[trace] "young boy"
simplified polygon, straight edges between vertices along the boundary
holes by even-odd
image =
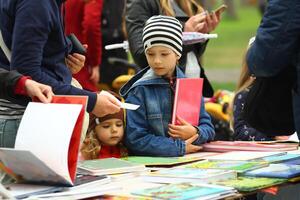
[[[143,31],[143,40],[146,57],[150,67],[144,69],[134,76],[128,83],[124,85],[120,92],[122,96],[126,99],[126,102],[140,105],[140,108],[134,111],[127,110],[127,118],[125,144],[131,154],[137,155],[160,156],[181,156],[187,153],[197,152],[202,148],[197,145],[199,145],[213,139],[215,132],[209,116],[206,112],[202,103],[200,115],[199,124],[196,128],[180,117],[177,117],[181,124],[177,126],[169,124],[171,120],[176,78],[184,78],[183,72],[176,66],[182,52],[182,27],[179,21],[173,17],[163,16],[153,16],[147,21]]]

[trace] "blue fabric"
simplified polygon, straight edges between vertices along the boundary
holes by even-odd
[[[289,66],[293,66],[296,68],[297,78],[293,94],[293,105],[295,125],[299,138],[300,134],[300,1],[290,0],[269,0],[266,12],[258,29],[255,41],[247,54],[247,62],[250,70],[256,77],[267,76],[265,77],[276,75],[284,68]]]
[[[131,154],[137,155],[160,156],[181,156],[185,154],[185,140],[170,138],[168,134],[168,125],[171,121],[172,114],[173,98],[172,91],[168,82],[168,81],[154,74],[153,70],[148,68],[144,69],[134,77],[126,84],[122,87],[120,92],[127,102],[136,104],[141,106],[137,110],[133,111],[127,110],[126,121],[127,119],[126,130],[125,143]],[[192,144],[198,145],[204,143],[213,139],[215,132],[210,117],[204,108],[204,103],[202,103],[201,108],[199,124],[198,128],[200,131],[200,135],[196,141]],[[177,67],[177,78],[184,78],[183,72]]]
[[[234,127],[233,126],[234,129],[233,140],[252,141],[260,141],[271,140],[274,138],[268,137],[268,136],[253,128],[247,123],[243,117],[244,110],[244,106],[249,90],[250,89],[246,89],[236,94],[233,105]]]
[[[63,1],[59,0],[0,0],[0,28],[5,42],[8,48],[12,50],[12,58],[10,66],[2,50],[0,50],[0,66],[9,70],[16,70],[20,73],[26,75],[39,82],[52,86],[53,90],[55,94],[82,95],[86,95],[89,97],[87,110],[92,111],[96,101],[96,94],[88,91],[81,90],[70,85],[72,76],[65,64],[65,56],[69,53],[70,46],[64,35],[60,9]]]
[[[4,119],[0,119],[0,147],[13,148],[14,148],[17,132],[21,119],[10,119],[8,120]]]

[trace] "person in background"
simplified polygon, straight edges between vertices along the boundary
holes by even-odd
[[[128,74],[128,66],[124,66],[128,61],[128,56],[126,50],[123,48],[108,50],[106,50],[104,46],[119,43],[123,43],[126,39],[126,37],[123,28],[123,15],[125,4],[125,0],[111,0],[107,1],[104,1],[102,16],[102,28],[101,26],[103,44],[102,49],[102,61],[100,69],[100,75],[101,73],[100,82],[102,84],[104,84],[112,88],[112,83],[114,79],[121,75]]]
[[[154,16],[148,19],[143,30],[143,37],[144,49],[149,66],[138,73],[128,82],[121,88],[120,93],[128,103],[132,103],[141,106],[136,110],[132,111],[128,109],[126,119],[126,127],[125,144],[128,149],[130,154],[149,156],[182,156],[186,154],[196,152],[201,149],[200,144],[207,142],[213,139],[215,132],[209,116],[204,108],[204,104],[201,105],[200,117],[198,126],[193,126],[180,117],[176,116],[181,125],[175,125],[169,124],[171,120],[176,78],[185,78],[184,74],[177,65],[182,52],[182,26],[176,18],[168,16]]]
[[[52,96],[54,95],[50,86],[38,83],[32,80],[28,77],[22,75],[15,71],[8,71],[1,68],[0,69],[0,98],[3,98],[8,100],[12,100],[17,99],[20,95],[24,96],[24,95],[28,96],[32,98],[36,98],[40,101],[44,103],[48,103],[51,102]]]
[[[124,110],[121,108],[120,112],[102,117],[98,118],[99,117],[92,117],[90,121],[89,129],[86,137],[82,145],[81,150],[81,154],[83,159],[85,160],[114,157],[117,158],[125,157],[127,155],[127,151],[125,147],[124,147],[122,143],[124,135],[125,124],[124,115]]]
[[[99,66],[101,63],[102,50],[101,27],[101,16],[103,5],[103,0],[68,0],[65,4],[65,32],[67,36],[73,32],[82,44],[87,44],[87,48],[86,61],[84,67],[78,72],[73,72],[73,77],[78,80],[82,87],[87,90],[92,91],[98,91],[97,85],[99,81],[100,76],[99,71]]]
[[[60,95],[83,95],[88,96],[87,111],[92,113],[100,117],[112,113],[118,112],[120,109],[119,101],[114,97],[103,90],[99,94],[85,90],[79,89],[71,85],[72,75],[70,69],[83,66],[85,60],[85,56],[78,54],[70,54],[72,45],[69,40],[65,37],[63,27],[61,12],[64,0],[43,1],[31,0],[24,0],[12,1],[0,0],[0,28],[5,44],[11,51],[11,62],[9,62],[4,53],[0,50],[0,66],[8,70],[16,70],[25,76],[29,76],[37,82],[51,86],[55,94]],[[4,127],[0,132],[1,137],[14,138],[16,135],[20,120],[23,114],[25,107],[28,101],[23,101],[17,104],[13,104],[9,102],[4,103],[1,99],[0,104],[0,126]],[[14,141],[10,144],[1,143],[0,147],[13,147]]]
[[[272,137],[268,136],[252,127],[247,123],[243,116],[244,109],[244,105],[246,101],[249,90],[254,82],[255,78],[254,76],[250,74],[248,66],[246,62],[246,59],[244,59],[239,80],[237,86],[237,88],[235,96],[233,100],[233,118],[232,122],[234,131],[232,138],[234,140],[253,141],[259,141],[282,140],[286,140],[290,137],[288,136],[278,136]],[[255,37],[254,37],[249,40],[249,48],[254,41],[255,41]]]
[[[152,15],[166,15],[175,17],[180,20],[183,26],[183,31],[188,32],[210,33],[216,28],[220,21],[221,16],[214,13],[210,14],[206,11],[194,0],[127,0],[125,16],[128,39],[131,53],[136,64],[143,68],[148,66],[145,54],[144,53],[142,38],[142,31],[145,23]],[[200,62],[200,58],[204,53],[207,43],[206,41],[204,44],[184,45],[181,59],[179,61],[179,66],[188,78],[195,78],[200,77],[204,78],[204,82],[203,95],[206,97],[212,97],[214,92],[212,87],[205,74],[202,66]]]
[[[300,55],[300,5],[300,1],[287,0],[283,1],[279,0],[269,0],[267,8],[256,34],[256,38],[247,53],[247,64],[249,67],[249,71],[257,77],[267,77],[274,76],[281,73],[282,70],[287,67],[291,67],[295,69],[296,73],[295,88],[290,88],[293,92],[293,99],[294,123],[299,139],[300,133],[300,60],[299,62]]]

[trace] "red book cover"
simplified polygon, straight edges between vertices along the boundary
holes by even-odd
[[[52,102],[47,104],[35,102],[30,102],[27,107],[22,118],[18,131],[14,148],[0,148],[0,158],[2,162],[1,168],[8,172],[14,178],[21,182],[31,182],[64,185],[73,185],[76,177],[77,162],[81,135],[83,123],[88,96],[66,96],[54,96]]]
[[[68,163],[70,176],[73,182],[75,181],[76,175],[77,163],[79,150],[81,134],[85,112],[87,104],[88,97],[86,96],[70,96],[72,95],[66,96],[60,96],[56,95],[58,96],[53,96],[51,104],[52,103],[73,104],[79,104],[83,105],[77,120],[74,128],[73,131],[69,146],[68,157]]]
[[[174,100],[172,119],[172,124],[178,125],[178,123],[176,119],[176,115],[182,118],[186,121],[190,123],[191,125],[198,126],[201,107],[203,80],[202,78],[177,78],[176,83],[176,88]]]

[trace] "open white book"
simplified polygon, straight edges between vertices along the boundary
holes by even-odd
[[[83,96],[53,96],[53,103],[46,104],[33,102],[29,103],[26,109],[18,130],[17,136],[14,149],[8,148],[0,148],[0,158],[2,162],[2,167],[8,174],[12,175],[17,179],[26,182],[37,182],[50,184],[73,185],[76,176],[77,162],[80,140],[85,108],[87,101],[87,97]]]

